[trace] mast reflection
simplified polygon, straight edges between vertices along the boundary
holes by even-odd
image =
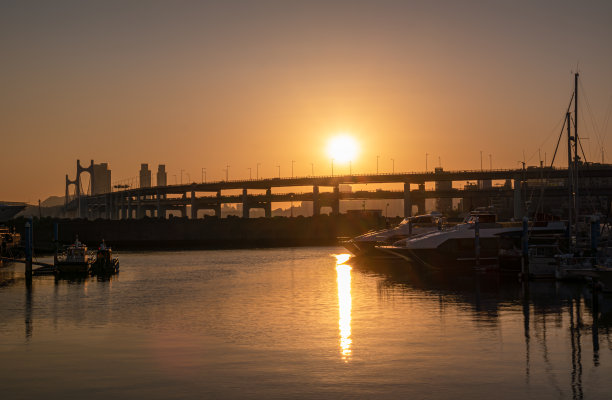
[[[351,348],[352,341],[351,336],[351,314],[352,308],[351,285],[351,266],[344,263],[351,257],[347,254],[336,255],[336,264],[338,291],[339,311],[340,350],[342,359],[346,362],[350,360],[352,351]]]

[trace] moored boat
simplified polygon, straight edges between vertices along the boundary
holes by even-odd
[[[119,262],[118,258],[112,256],[112,248],[107,246],[103,240],[97,251],[96,255],[95,260],[92,265],[91,270],[92,274],[101,275],[109,275],[114,274],[119,272]]]
[[[57,253],[54,261],[56,273],[61,274],[88,274],[90,271],[92,261],[87,248],[83,243],[79,241],[77,236],[75,243],[68,246],[65,246],[62,252]]]
[[[372,231],[341,242],[342,245],[355,256],[366,257],[372,257],[389,256],[375,247],[379,246],[390,245],[400,240],[434,231],[446,229],[447,225],[446,219],[439,213],[433,212],[429,214],[404,218],[400,224],[392,228],[381,230]]]
[[[413,263],[444,270],[480,267],[499,269],[500,254],[504,248],[519,248],[523,229],[521,223],[501,223],[497,222],[495,213],[487,212],[472,212],[466,222],[444,231],[438,231],[399,241],[390,246],[378,246],[380,250],[409,261]],[[530,235],[544,235],[558,234],[565,231],[565,224],[560,221],[549,221],[545,223],[532,224],[529,228]]]

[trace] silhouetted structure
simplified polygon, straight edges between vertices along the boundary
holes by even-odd
[[[157,186],[166,186],[167,184],[167,175],[164,164],[160,164],[159,166],[158,164],[158,169],[156,179]]]
[[[141,168],[139,174],[139,184],[140,188],[146,188],[151,187],[151,172],[148,167],[148,164],[144,163],[142,165],[141,163]]]
[[[157,218],[166,218],[168,212],[178,211],[182,217],[198,218],[198,210],[212,210],[216,216],[221,217],[221,207],[225,204],[238,204],[244,218],[249,218],[251,209],[264,209],[266,217],[272,217],[272,202],[311,202],[313,215],[320,215],[322,207],[330,207],[332,215],[339,215],[341,200],[398,199],[404,202],[404,216],[410,216],[415,205],[418,213],[425,213],[425,199],[444,199],[447,203],[453,199],[462,199],[464,212],[480,206],[501,205],[505,207],[500,214],[518,219],[537,210],[548,212],[551,202],[563,210],[567,208],[567,170],[548,167],[530,167],[525,169],[477,171],[445,171],[438,169],[433,172],[282,178],[236,181],[224,181],[167,186],[143,187],[94,196],[85,197],[82,203],[71,201],[65,205],[68,212],[79,210],[78,216],[92,218],[127,219],[148,217]],[[588,192],[591,200],[581,204],[596,205],[595,209],[605,214],[609,211],[612,194],[612,165],[584,164],[581,168],[582,183],[589,186],[582,189],[584,194]],[[377,190],[373,191],[339,190],[342,184],[403,183],[404,191]],[[272,193],[272,188],[312,186],[312,191],[305,193]],[[461,189],[453,189],[453,182],[488,182],[482,185],[474,184]],[[425,190],[425,182],[436,182],[435,190]],[[500,187],[488,183],[496,180],[507,182]],[[222,194],[228,190],[240,190],[241,194]],[[329,187],[331,191],[321,192],[320,187]]]
[[[91,184],[92,188],[92,195],[98,195],[103,194],[111,192],[111,172],[108,168],[108,163],[102,163],[100,164],[93,164],[93,172]]]

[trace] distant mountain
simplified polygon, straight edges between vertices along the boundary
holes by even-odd
[[[51,196],[41,202],[41,206],[44,207],[48,207],[63,206],[65,200],[64,196]]]

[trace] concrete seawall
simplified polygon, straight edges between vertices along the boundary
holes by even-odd
[[[91,247],[96,247],[103,239],[117,250],[126,249],[179,249],[202,248],[237,248],[331,245],[338,244],[337,238],[343,236],[356,236],[369,230],[385,227],[385,218],[351,216],[347,215],[331,216],[324,215],[315,217],[241,219],[232,217],[220,219],[214,217],[194,220],[181,218],[174,218],[163,220],[154,219],[126,220],[77,220],[43,218],[34,220],[34,247],[41,250],[53,250],[53,226],[57,221],[60,244],[72,243],[77,235],[81,241]],[[25,222],[18,219],[10,222],[19,231],[23,230]]]

